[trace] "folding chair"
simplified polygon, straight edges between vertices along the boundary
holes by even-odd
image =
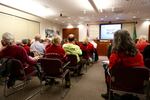
[[[78,63],[77,60],[77,59],[76,55],[74,55],[68,54],[67,56],[67,60],[70,61],[69,65],[66,67],[71,70],[69,71],[73,71],[73,75],[78,74],[79,71],[81,70],[80,67],[83,66],[82,63]]]
[[[61,59],[60,55],[57,53],[48,53],[44,55],[44,57],[49,58],[56,58]]]
[[[1,68],[3,68],[3,71],[1,73],[2,77],[6,78],[5,79],[4,93],[4,97],[5,95],[6,97],[17,92],[19,90],[23,89],[28,82],[29,81],[29,77],[30,77],[37,72],[36,71],[36,70],[31,72],[27,74],[26,75],[26,71],[25,73],[27,67],[23,67],[23,65],[21,61],[13,58],[9,58],[10,57],[6,58],[2,58],[0,61],[1,65]],[[18,82],[19,81],[21,82]]]
[[[45,81],[46,82],[51,79],[57,79],[55,78],[63,80],[62,81],[62,85],[63,83],[64,78],[66,81],[66,87],[67,87],[69,88],[71,83],[70,82],[70,76],[69,69],[66,68],[66,66],[70,63],[68,62],[64,64],[62,63],[60,59],[48,58],[43,58],[39,59],[39,61],[40,65],[41,63],[41,68],[43,72],[41,83],[42,85],[42,81]]]
[[[87,51],[83,51],[82,49],[82,59],[85,59],[86,71],[87,69],[87,65],[89,65],[91,61],[90,60],[89,52]]]
[[[113,93],[121,93],[121,94],[123,93],[130,94],[138,96],[142,96],[146,97],[146,100],[149,100],[147,95],[148,93],[148,92],[147,90],[145,94],[145,89],[147,86],[148,81],[149,83],[149,79],[150,71],[145,67],[127,67],[117,66],[113,68],[112,68],[110,72],[110,79],[111,79],[109,83],[110,83],[109,96],[109,100],[113,97]]]

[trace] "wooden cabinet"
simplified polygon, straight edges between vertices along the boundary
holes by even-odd
[[[107,50],[110,43],[111,42],[104,42],[96,41],[97,45],[97,51],[99,56],[107,56]]]

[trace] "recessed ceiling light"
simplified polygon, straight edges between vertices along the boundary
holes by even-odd
[[[88,0],[72,0],[74,3],[74,5],[78,5],[79,8],[84,8],[82,9],[90,10],[90,11],[94,9],[92,7]]]
[[[150,19],[146,19],[146,21],[150,21]]]
[[[71,17],[68,17],[68,19],[71,19]]]
[[[101,14],[103,11],[103,9],[101,7],[100,10]]]
[[[116,17],[117,20],[121,18],[117,17]]]
[[[93,0],[96,5],[98,9],[102,9],[111,8],[112,2],[112,0]]]
[[[73,28],[73,25],[69,23],[67,27],[68,28]]]
[[[104,18],[100,18],[100,20],[104,20]]]
[[[133,19],[138,17],[135,16],[132,17]]]
[[[85,15],[87,11],[85,10],[83,12]]]

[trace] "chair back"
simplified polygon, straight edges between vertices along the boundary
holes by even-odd
[[[76,66],[78,64],[77,61],[77,56],[75,55],[68,54],[67,56],[67,60],[70,61],[69,65],[67,66]]]
[[[149,70],[145,67],[123,67],[120,66],[112,68],[110,72],[111,74],[111,89],[113,89],[123,91],[129,92],[140,93],[144,93],[144,85],[145,81],[148,81],[149,79]]]
[[[7,77],[8,75],[8,77],[11,76],[15,77],[16,78],[21,78],[24,74],[23,70],[24,70],[22,62],[20,60],[12,58],[1,58],[0,62],[1,64],[1,70],[3,70],[3,72],[1,72],[2,75]]]
[[[55,77],[61,74],[62,72],[62,64],[61,60],[57,59],[49,58],[42,58],[38,61],[40,61],[42,70],[43,70],[44,75],[48,76],[52,76]]]
[[[47,58],[52,58],[61,59],[61,58],[60,54],[56,53],[48,53],[43,56]]]

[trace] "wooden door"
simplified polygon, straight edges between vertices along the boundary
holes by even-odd
[[[69,34],[74,34],[75,37],[78,41],[79,39],[79,29],[77,28],[71,28],[67,29],[69,28],[64,28],[62,34],[63,39],[67,39],[67,38]]]

